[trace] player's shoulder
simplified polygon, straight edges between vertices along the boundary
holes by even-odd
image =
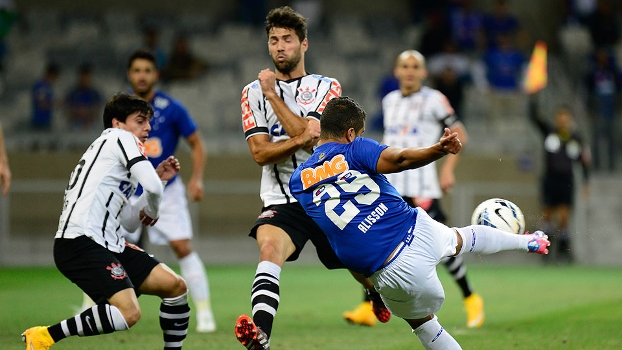
[[[383,98],[383,100],[388,101],[399,99],[403,96],[401,90],[397,89],[398,90],[394,90],[386,94]]]
[[[168,108],[179,109],[184,109],[182,103],[168,94],[164,92],[160,91],[156,91],[152,103],[155,109],[163,110]]]
[[[303,77],[302,79],[307,80],[316,80],[320,82],[329,83],[327,84],[332,84],[334,83],[339,84],[339,81],[335,78],[330,77],[319,74],[312,73],[314,74],[309,74]]]

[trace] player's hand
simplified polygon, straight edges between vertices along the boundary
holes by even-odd
[[[445,152],[453,154],[457,154],[462,148],[462,144],[458,137],[458,135],[456,132],[452,133],[449,128],[445,128],[444,133],[439,142],[442,148]]]
[[[202,200],[204,192],[203,180],[193,180],[191,179],[188,184],[188,198],[190,202],[198,201]]]
[[[258,77],[263,95],[267,96],[271,94],[276,94],[275,86],[276,82],[276,74],[269,69],[263,69],[258,75]]]
[[[168,158],[163,161],[157,166],[156,171],[159,177],[163,181],[167,181],[173,178],[180,170],[180,164],[178,160],[173,156],[169,156]]]
[[[316,144],[319,139],[320,133],[320,124],[317,120],[309,119],[307,126],[304,131],[300,136],[302,143],[302,147],[305,148],[311,147]]]
[[[142,225],[147,226],[154,226],[158,220],[158,218],[152,218],[145,214],[144,209],[140,211],[140,221]]]

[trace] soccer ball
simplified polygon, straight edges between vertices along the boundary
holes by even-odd
[[[511,201],[499,198],[491,198],[479,204],[473,213],[471,220],[471,224],[476,225],[483,225],[492,227],[515,234],[523,234],[525,229],[525,222],[523,213],[518,206],[511,202]]]

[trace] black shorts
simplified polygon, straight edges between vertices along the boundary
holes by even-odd
[[[567,205],[572,206],[574,201],[574,182],[572,176],[545,176],[542,183],[543,203],[546,206],[555,206],[564,204]]]
[[[152,256],[136,246],[127,243],[123,253],[113,253],[86,236],[82,236],[74,239],[68,239],[56,238],[54,245],[54,258],[56,266],[62,274],[75,284],[97,303],[103,303],[114,294],[126,288],[134,288],[138,296],[138,289],[150,273],[160,262]]]
[[[287,261],[293,261],[297,260],[307,241],[311,240],[316,249],[320,261],[329,269],[346,268],[339,259],[332,248],[326,236],[316,223],[308,216],[302,207],[297,201],[293,203],[269,206],[263,208],[254,225],[250,232],[249,236],[256,238],[257,228],[262,225],[269,224],[283,229],[290,237],[296,247],[296,251],[288,257]]]
[[[439,199],[433,199],[432,203],[426,211],[429,216],[433,219],[437,221],[442,223],[446,223],[447,217],[441,208]],[[411,197],[401,197],[406,201],[408,205],[412,207],[416,207],[416,206]]]

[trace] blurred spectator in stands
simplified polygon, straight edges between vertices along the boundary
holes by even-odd
[[[31,126],[34,130],[49,131],[52,127],[52,120],[54,105],[55,103],[53,85],[59,76],[60,70],[59,66],[54,63],[49,63],[46,67],[44,76],[34,84],[31,91],[32,101],[32,111]]]
[[[159,32],[156,28],[152,27],[148,27],[143,30],[144,39],[143,48],[153,53],[156,58],[156,62],[158,69],[162,69],[166,66],[167,60],[166,54],[163,49],[161,49],[159,42],[160,37]]]
[[[428,57],[442,51],[444,42],[451,37],[446,15],[443,11],[432,11],[426,18],[425,23],[425,29],[422,35],[420,47],[418,51],[424,56]]]
[[[607,157],[607,161],[606,165],[608,170],[613,172],[616,168],[617,148],[616,142],[617,130],[616,120],[618,112],[616,106],[616,98],[622,87],[621,73],[617,67],[615,59],[608,49],[604,48],[597,48],[593,58],[593,67],[588,77],[587,82],[590,94],[590,110],[594,111],[594,121],[592,142],[593,144],[593,164],[595,169],[601,169],[606,164],[603,164],[603,149],[606,149]]]
[[[188,37],[182,34],[177,36],[173,45],[173,49],[169,57],[167,64],[162,72],[162,78],[164,82],[179,81],[186,81],[193,80],[207,73],[209,69],[208,63],[195,56],[192,52],[190,48]]]
[[[498,41],[497,39],[499,35],[506,35],[515,36],[518,34],[519,26],[519,21],[514,15],[510,13],[508,4],[506,0],[496,0],[493,11],[492,13],[485,14],[483,18],[483,26],[488,48],[493,48],[497,45]]]
[[[620,25],[617,12],[615,13],[611,4],[608,0],[599,0],[597,6],[596,11],[587,19],[587,23],[592,39],[592,41],[595,47],[605,47],[612,48],[618,41],[620,37]]]
[[[516,49],[513,42],[513,38],[509,33],[497,35],[496,45],[492,48],[488,49],[483,58],[486,69],[486,76],[491,88],[506,92],[517,91],[523,76],[526,63],[526,58],[520,51]]]
[[[451,10],[449,18],[449,25],[451,29],[452,37],[461,51],[469,54],[482,51],[484,47],[483,14],[475,8],[473,0],[463,0]]]
[[[93,87],[92,80],[92,69],[91,65],[85,63],[80,66],[78,73],[76,85],[68,93],[65,98],[65,106],[70,129],[75,130],[92,130],[101,128],[100,111],[103,106],[103,101],[99,92]]]
[[[6,151],[2,126],[0,123],[0,188],[2,195],[6,196],[9,190],[11,182],[11,174],[10,170],[8,157]]]
[[[461,113],[464,94],[464,88],[471,80],[471,63],[469,57],[459,51],[455,41],[449,39],[444,43],[444,48],[442,52],[432,56],[427,61],[428,73],[434,87],[446,96],[450,103],[457,112],[458,115],[465,115]]]

